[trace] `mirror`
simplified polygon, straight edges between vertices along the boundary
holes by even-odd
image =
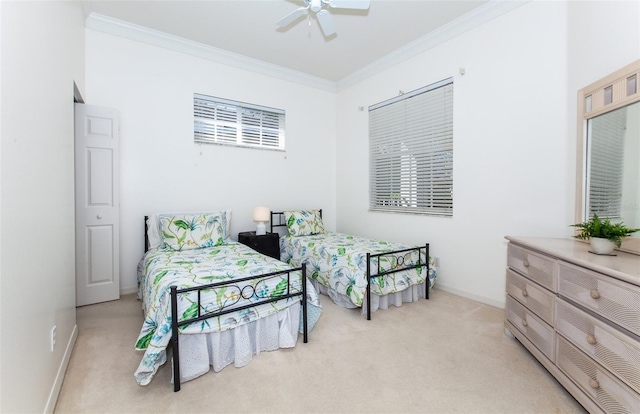
[[[640,228],[640,60],[639,60],[579,91],[578,112],[578,156],[576,186],[576,222],[582,222],[596,214],[600,217],[609,219],[613,222],[623,222],[627,227]],[[640,231],[624,241],[620,249],[640,255]]]
[[[594,213],[601,217],[606,217],[615,222],[623,222],[626,226],[640,229],[640,101],[630,105],[614,110],[588,120],[586,139],[587,148],[586,179],[586,199],[584,217],[592,217]]]

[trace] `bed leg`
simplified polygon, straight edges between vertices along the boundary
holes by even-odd
[[[426,265],[427,263],[426,272],[427,277],[426,280],[426,288],[425,299],[429,301],[430,281],[430,273],[429,275],[430,269],[430,263],[429,248],[429,244],[427,243],[425,247],[426,255]]]
[[[179,352],[178,325],[177,286],[171,286],[171,301],[172,333],[172,345],[174,388],[174,392],[178,392],[180,389],[180,375]]]
[[[307,298],[306,281],[307,283],[306,274],[306,264],[302,263],[302,304],[303,316],[302,314],[303,320],[303,339],[304,343],[308,343],[308,338],[307,315]]]
[[[370,286],[371,282],[370,269],[370,253],[367,253],[367,268],[366,266],[367,272],[366,276],[367,278],[366,298],[367,300],[367,320],[371,320],[371,306],[370,302],[371,302]]]

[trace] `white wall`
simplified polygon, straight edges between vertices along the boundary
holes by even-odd
[[[570,47],[567,54],[569,72],[567,78],[570,93],[574,102],[577,95],[577,91],[607,75],[640,58],[640,2],[636,0],[614,1],[567,2],[569,12],[567,24],[569,29],[569,41]],[[572,102],[575,109],[576,103]]]
[[[583,32],[597,20],[599,27],[617,29],[610,32],[602,31],[597,50],[622,43],[613,39],[624,33],[638,37],[637,2],[623,2],[610,7],[599,2],[581,9],[582,2],[531,2],[339,93],[338,98],[337,179],[337,231],[410,243],[430,242],[432,254],[440,258],[439,287],[490,304],[504,307],[504,283],[506,260],[505,235],[559,237],[570,237],[574,205],[576,94],[578,89],[633,60],[628,55],[620,56],[617,50],[607,50],[607,55],[616,56],[601,75],[584,77],[581,66],[575,64],[585,57],[575,49],[594,50],[583,46]],[[408,91],[454,76],[454,217],[446,218],[368,212],[368,136],[367,113],[356,110],[397,95],[398,90]],[[618,20],[623,14],[635,11],[635,15]],[[632,38],[630,49],[640,50]],[[465,68],[466,75],[459,75],[459,68]],[[579,86],[573,80],[580,79]]]
[[[80,2],[51,2],[1,2],[1,49],[2,53],[1,104],[1,267],[2,285],[0,300],[2,336],[0,340],[0,369],[2,380],[0,387],[0,413],[52,412],[75,337],[75,290],[73,85],[74,79],[82,92],[84,85],[84,22]],[[57,346],[50,352],[50,330],[57,325]]]
[[[323,207],[328,228],[335,229],[335,139],[336,119],[335,94],[239,69],[196,57],[92,30],[86,30],[86,71],[87,85],[86,104],[116,108],[120,114],[121,207],[120,258],[121,291],[134,291],[136,287],[136,266],[143,253],[143,216],[150,213],[165,211],[194,211],[228,209],[234,210],[231,229],[235,239],[238,232],[256,230],[251,215],[254,206],[265,205],[273,210]],[[286,153],[193,143],[193,92],[286,110]]]

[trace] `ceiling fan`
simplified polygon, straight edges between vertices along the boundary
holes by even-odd
[[[336,33],[336,28],[329,12],[326,7],[340,9],[348,9],[365,10],[369,8],[370,4],[370,0],[303,0],[307,7],[300,7],[284,17],[277,22],[277,26],[284,27],[292,23],[300,17],[309,14],[309,11],[316,13],[317,19],[325,37],[330,36]]]

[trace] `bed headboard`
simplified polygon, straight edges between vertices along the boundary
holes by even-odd
[[[287,227],[287,224],[284,215],[284,211],[277,212],[271,211],[270,214],[271,214],[270,227],[270,232],[273,233],[275,227]],[[320,218],[322,218],[322,209],[319,209]]]

